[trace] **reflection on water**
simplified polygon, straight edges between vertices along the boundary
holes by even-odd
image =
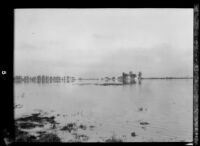
[[[82,135],[87,135],[86,141],[107,141],[118,138],[123,141],[192,141],[192,129],[193,93],[192,80],[183,80],[147,80],[137,81],[133,84],[125,85],[114,82],[110,82],[107,84],[100,80],[91,80],[89,81],[79,80],[71,82],[49,83],[42,84],[42,82],[38,84],[34,83],[15,83],[15,118],[34,113],[40,111],[54,116],[58,124],[54,128],[57,134],[62,140],[63,142],[70,141],[74,137]],[[59,130],[66,126],[68,130]],[[77,133],[73,133],[74,129]],[[72,130],[69,132],[70,127]]]

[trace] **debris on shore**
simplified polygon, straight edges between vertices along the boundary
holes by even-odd
[[[133,131],[131,134],[132,137],[135,137],[136,135],[135,131],[134,133]]]

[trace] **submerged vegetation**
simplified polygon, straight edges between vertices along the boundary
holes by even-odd
[[[61,138],[58,135],[53,129],[51,125],[48,129],[43,129],[45,125],[50,124],[50,125],[54,124],[58,124],[55,120],[55,116],[49,116],[51,117],[44,116],[40,113],[34,113],[28,116],[24,116],[16,119],[15,122],[15,142],[62,142]],[[82,130],[92,130],[96,127],[94,125],[90,125],[86,126],[85,124],[78,124],[75,122],[71,122],[66,124],[66,125],[59,129],[58,128],[56,129],[65,132],[66,130],[73,138],[74,139],[69,139],[68,142],[87,142],[90,138],[89,136],[83,133],[79,133],[79,129]],[[102,142],[123,142],[123,139],[119,138],[114,135],[109,138],[105,138]],[[134,137],[136,134],[134,132],[130,134]],[[31,132],[34,128],[40,128],[33,130],[35,132],[33,133]]]
[[[63,131],[67,131],[71,133],[73,131],[77,131],[79,129],[86,130],[87,128],[87,126],[82,124],[79,125],[79,126],[75,123],[68,123],[68,124],[60,129]],[[91,124],[90,128],[94,128],[93,124],[92,126]]]
[[[60,142],[60,138],[56,135],[52,133],[47,133],[43,131],[39,131],[38,134],[39,134],[38,136],[32,135],[28,132],[27,131],[27,130],[37,128],[43,127],[47,124],[53,125],[57,124],[57,123],[54,116],[50,117],[44,117],[43,115],[42,117],[40,113],[35,113],[28,116],[23,117],[15,119],[15,141],[18,142]]]
[[[61,129],[61,130],[70,132],[73,131],[77,131],[78,127],[77,127],[76,123],[70,123],[68,124],[62,128]]]
[[[41,113],[34,113],[28,116],[24,116],[16,119],[15,122],[15,141],[18,142],[61,142],[61,138],[58,136],[54,130],[56,127],[55,125],[60,123],[57,123],[54,116],[50,116],[50,117],[42,115]],[[70,133],[74,138],[75,139],[72,139],[68,142],[84,142],[89,140],[89,136],[88,136],[84,134],[77,133],[78,131],[78,129],[85,130],[87,129],[87,126],[83,124],[78,124],[74,122],[70,122],[72,123],[68,123],[60,129],[57,128],[57,130],[66,131]],[[95,126],[93,125],[89,125],[89,130],[92,130]],[[43,128],[47,125],[49,125],[49,128]],[[35,131],[34,134],[30,131]]]
[[[41,116],[41,113],[35,113],[29,116],[22,117],[17,119],[16,120],[17,123],[22,122],[26,122],[26,124],[29,123],[33,125],[33,124],[38,125],[44,124],[45,123],[56,124],[55,117],[53,116],[49,117],[45,117]]]
[[[32,135],[27,132],[21,130],[16,127],[16,136],[15,141],[18,142],[61,142],[61,140],[56,134],[50,133],[41,132],[38,136]]]

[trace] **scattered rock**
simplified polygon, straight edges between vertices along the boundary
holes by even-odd
[[[64,131],[65,130],[69,132],[73,131],[71,130],[75,131],[79,128],[77,127],[76,123],[70,123],[68,124],[61,129],[62,130]]]
[[[77,125],[76,123],[68,123],[67,125],[60,129],[64,131],[65,130],[69,132],[73,131],[77,131],[78,129],[79,128],[83,130],[86,130],[87,128],[87,126],[82,124],[78,126]],[[92,127],[93,127],[93,126],[92,125]],[[90,128],[91,128],[91,127],[90,126]]]
[[[131,134],[132,137],[135,137],[136,135],[135,131],[134,133],[133,131]]]
[[[149,123],[147,122],[140,122],[140,125],[149,125]]]
[[[143,111],[147,111],[147,108],[140,107],[139,109],[138,107],[138,111],[142,112]]]
[[[80,129],[85,130],[88,128],[86,126],[81,124],[79,127]]]

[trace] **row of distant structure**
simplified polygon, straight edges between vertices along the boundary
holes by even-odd
[[[71,76],[49,76],[45,75],[29,76],[22,76],[18,75],[14,77],[14,82],[16,83],[20,83],[22,82],[27,83],[31,82],[36,83],[58,83],[62,82],[66,83],[73,82],[77,80],[79,81],[86,80],[96,80],[108,82],[117,82],[125,84],[131,84],[136,82],[136,81],[140,82],[143,79],[193,79],[193,77],[150,77],[146,78],[142,77],[142,72],[138,72],[138,74],[136,74],[131,71],[128,73],[123,72],[121,76],[115,77],[114,76],[110,77],[94,78],[84,78],[80,77],[78,78]]]
[[[140,72],[139,71],[138,75],[133,73],[131,70],[129,73],[122,72],[124,73],[121,74],[123,75],[116,78],[117,77],[108,78],[110,77],[105,77],[105,81],[109,81],[110,80],[122,82],[123,84],[134,83],[138,80],[139,81],[141,81],[142,77],[142,73]]]
[[[142,72],[139,72],[138,75],[134,74],[131,70],[128,75],[128,73],[125,73],[123,72],[121,77],[118,78],[122,78],[124,80],[136,80],[136,78],[139,80],[143,79],[142,78]]]
[[[14,82],[19,83],[23,82],[27,83],[31,82],[36,83],[52,83],[67,82],[73,82],[77,79],[75,77],[69,76],[49,76],[45,75],[29,76],[20,76],[18,75],[14,77]]]
[[[55,83],[64,82],[74,82],[76,80],[102,80],[107,82],[110,81],[116,81],[120,82],[127,83],[135,82],[137,79],[140,80],[142,79],[142,74],[140,71],[137,76],[136,74],[135,74],[130,71],[129,73],[122,73],[122,76],[116,77],[112,77],[94,78],[84,78],[78,77],[80,78],[76,78],[72,76],[49,76],[45,75],[31,76],[20,76],[18,75],[14,77],[14,81],[17,83],[25,82],[26,83],[32,82],[35,83],[52,83],[57,82]]]

